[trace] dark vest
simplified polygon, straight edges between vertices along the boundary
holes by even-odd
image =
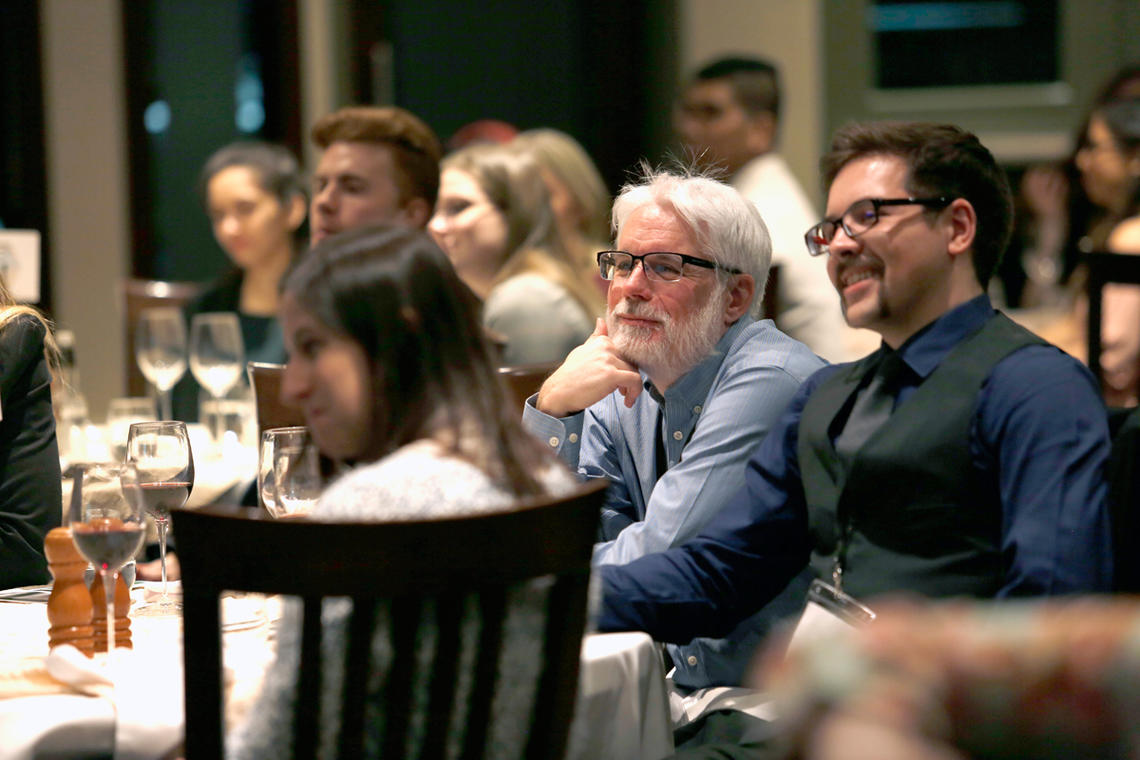
[[[806,405],[799,426],[798,452],[813,544],[812,565],[818,577],[830,580],[842,524],[849,519],[850,531],[844,562],[843,589],[857,598],[893,591],[911,591],[927,596],[993,596],[1004,582],[1004,565],[1000,556],[1002,513],[996,472],[986,476],[971,465],[970,430],[981,386],[999,361],[1024,346],[1046,343],[999,313],[956,347],[846,464],[836,452],[831,440],[841,427],[835,418],[851,404],[860,381],[880,360],[879,351],[828,378],[811,396]]]

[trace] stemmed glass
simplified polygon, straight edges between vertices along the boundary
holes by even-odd
[[[190,339],[190,368],[198,383],[209,392],[217,406],[221,400],[240,378],[245,365],[243,341],[237,315],[231,312],[196,314],[192,319]],[[210,432],[213,438],[217,439],[219,435],[216,422]]]
[[[158,602],[140,608],[137,614],[156,616],[178,614],[182,605],[170,599],[167,593],[166,542],[170,510],[185,505],[194,481],[194,462],[185,423],[178,421],[136,422],[130,426],[127,440],[126,463],[133,466],[133,486],[147,512],[154,518],[158,531],[162,585],[162,594]]]
[[[109,404],[106,422],[107,438],[111,453],[111,462],[123,462],[125,455],[127,437],[130,425],[136,422],[157,420],[154,399],[150,397],[121,397],[112,399]]]
[[[298,517],[308,514],[318,500],[322,486],[318,451],[307,428],[301,426],[268,429],[263,433],[259,454],[258,491],[263,506],[270,515],[276,518]]]
[[[102,465],[90,466],[77,476],[75,488],[81,491],[80,498],[72,498],[69,510],[69,521],[75,545],[84,558],[91,562],[103,579],[107,612],[107,629],[108,657],[115,651],[115,588],[120,569],[137,554],[145,536],[142,503],[137,489],[132,487],[135,481],[134,465],[126,463],[119,467]]]
[[[162,419],[169,419],[173,416],[171,390],[185,373],[187,365],[187,339],[185,323],[181,311],[172,307],[159,307],[145,310],[141,313],[135,336],[135,356],[141,372],[157,391],[160,399],[160,415]]]

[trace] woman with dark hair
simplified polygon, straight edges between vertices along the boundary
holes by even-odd
[[[1082,184],[1089,198],[1108,211],[1109,230],[1101,248],[1117,253],[1140,254],[1140,98],[1113,102],[1098,107],[1090,117],[1084,144],[1076,158]],[[1125,285],[1109,285],[1104,288],[1101,365],[1104,377],[1106,401],[1111,405],[1126,406],[1136,405],[1140,383],[1140,287]]]
[[[60,524],[62,514],[60,465],[52,407],[50,366],[57,352],[49,323],[34,308],[16,304],[0,280],[0,589],[51,581],[42,545],[47,532]]]
[[[301,408],[321,453],[353,467],[324,491],[311,517],[323,520],[417,520],[508,509],[527,498],[570,491],[577,481],[543,446],[524,431],[496,371],[496,359],[479,326],[477,302],[435,243],[422,231],[390,227],[363,227],[328,238],[307,254],[285,280],[279,311],[289,356],[281,395]],[[239,757],[274,757],[282,755],[291,737],[289,720],[299,642],[298,610],[290,608],[280,628],[278,662],[267,675],[259,701],[233,739]],[[347,605],[325,601],[325,637],[334,652],[342,651]],[[524,607],[511,628],[520,634],[519,647],[538,638]],[[495,739],[506,746],[525,742],[525,710],[519,709],[520,726]],[[338,694],[339,678],[334,668],[322,685],[327,694]],[[533,674],[511,672],[511,680],[524,684]],[[322,716],[322,726],[335,727],[337,716]],[[514,749],[491,752],[494,757],[515,756]]]
[[[186,308],[186,318],[205,312],[237,312],[240,322],[247,360],[278,363],[284,361],[284,349],[276,316],[280,279],[288,269],[303,239],[300,232],[307,208],[305,182],[296,158],[283,146],[259,142],[235,142],[220,149],[207,160],[200,177],[199,189],[215,238],[234,267]],[[188,372],[173,390],[174,418],[192,422],[198,419],[199,386]]]

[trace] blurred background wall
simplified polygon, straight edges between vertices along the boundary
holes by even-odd
[[[1098,84],[1124,63],[1140,61],[1140,4],[1132,0],[997,0],[936,4],[959,14],[932,16],[922,3],[863,0],[557,0],[537,4],[526,0],[391,0],[6,0],[0,7],[2,89],[0,223],[42,230],[47,286],[42,305],[76,334],[78,361],[94,418],[101,418],[107,400],[124,390],[120,281],[126,276],[209,280],[225,266],[194,191],[198,169],[211,151],[231,140],[250,136],[286,143],[312,165],[307,129],[323,113],[349,103],[392,102],[418,112],[446,139],[458,126],[479,118],[500,118],[522,127],[555,126],[574,134],[592,152],[614,190],[640,158],[662,160],[673,146],[669,123],[672,98],[686,71],[726,52],[765,55],[782,68],[786,104],[779,147],[819,203],[815,164],[831,130],[850,119],[913,118],[954,121],[975,130],[1009,167],[1062,158]],[[991,82],[1022,62],[1046,76],[1041,82]],[[1014,31],[1011,43],[992,43],[1028,13],[1033,34]],[[994,22],[980,37],[957,22],[978,17]]]

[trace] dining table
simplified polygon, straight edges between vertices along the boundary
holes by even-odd
[[[0,591],[0,760],[29,760],[33,758],[126,758],[144,760],[179,756],[185,730],[183,700],[182,628],[180,615],[161,617],[131,616],[132,650],[118,649],[110,661],[104,653],[88,660],[71,647],[48,648],[47,597],[50,586]],[[668,693],[658,646],[644,633],[587,634],[582,642],[577,702],[566,757],[575,759],[626,758],[633,760],[659,760],[673,752]],[[236,725],[256,699],[261,678],[275,656],[275,627],[281,611],[279,598],[233,594],[222,598],[223,660],[227,726]],[[158,594],[158,583],[137,583],[131,588],[132,610]],[[171,584],[177,596],[178,583]]]

